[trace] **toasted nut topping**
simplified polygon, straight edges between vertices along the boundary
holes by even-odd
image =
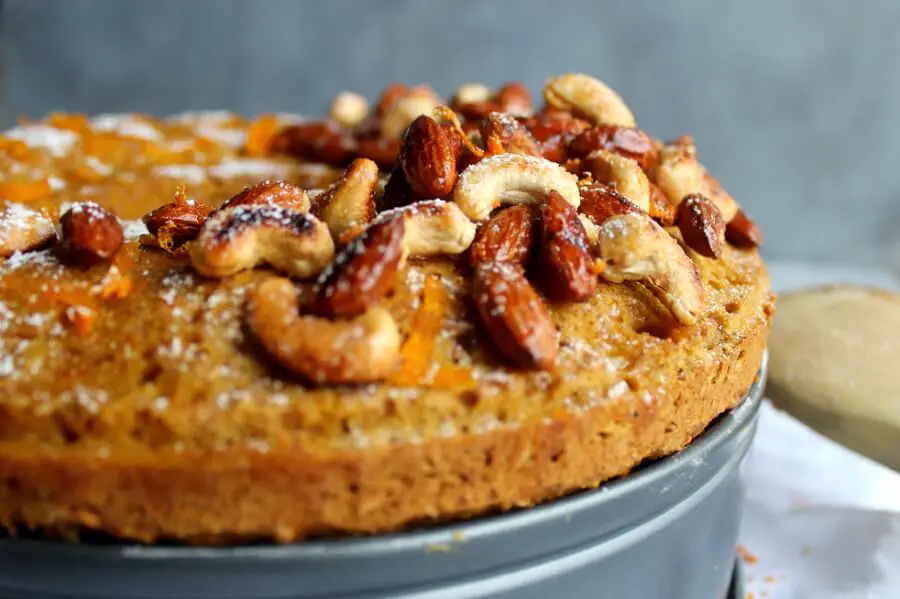
[[[423,257],[439,255],[455,255],[466,251],[471,245],[476,233],[476,227],[462,212],[456,204],[439,200],[429,200],[415,203],[400,209],[383,213],[378,216],[379,221],[391,218],[397,214],[402,214],[406,220],[406,234],[403,241],[407,255],[415,257]]]
[[[440,197],[451,193],[457,179],[457,156],[448,131],[428,115],[420,115],[411,123],[404,136],[400,152],[399,160],[405,173],[408,184],[417,193],[425,197]]]
[[[738,206],[734,199],[724,190],[717,180],[710,175],[696,157],[696,148],[691,137],[683,136],[671,144],[664,146],[659,155],[659,164],[653,173],[655,182],[665,194],[673,205],[677,206],[685,197],[694,194],[701,194],[713,201],[719,209],[725,222],[729,222],[738,211]]]
[[[596,225],[600,225],[612,216],[624,214],[642,212],[641,208],[616,190],[601,183],[593,182],[579,185],[581,197],[580,212]]]
[[[65,258],[74,263],[84,265],[92,265],[111,261],[124,243],[124,232],[117,218],[104,208],[93,202],[76,203],[60,217],[61,239],[60,251]]]
[[[400,83],[391,83],[384,91],[376,104],[375,113],[377,117],[382,118],[386,115],[389,109],[399,100],[404,97],[409,93],[410,89],[406,84]]]
[[[270,205],[243,205],[220,211],[208,220],[190,250],[192,264],[200,274],[215,278],[223,278],[265,263],[292,276],[304,278],[316,275],[324,269],[334,256],[334,244],[326,225],[311,215],[288,208]]]
[[[405,95],[394,102],[386,112],[381,122],[381,130],[382,136],[388,139],[399,139],[417,116],[430,114],[435,107],[439,105],[439,100],[430,87],[424,86],[410,88]]]
[[[298,186],[285,181],[264,181],[257,184],[247,187],[223,203],[219,210],[225,210],[239,206],[252,205],[273,205],[291,209],[300,212],[308,212],[310,208],[310,201],[306,192]]]
[[[503,153],[520,154],[534,156],[541,156],[542,152],[537,142],[523,124],[511,115],[507,113],[493,112],[484,118],[479,125],[479,129],[486,148],[490,149],[493,144],[501,148],[500,152],[491,153]]]
[[[393,369],[399,353],[401,341],[400,333],[392,316],[384,309],[376,307],[349,321],[332,321],[317,317],[300,315],[298,292],[288,279],[273,278],[263,282],[252,295],[248,304],[247,317],[248,327],[262,346],[279,364],[315,384],[361,383],[381,380],[387,377]]]
[[[730,222],[728,222],[726,229],[726,239],[733,245],[740,248],[747,248],[756,247],[762,244],[763,239],[762,232],[750,217],[742,210],[738,210]]]
[[[631,127],[635,126],[635,120],[631,112],[620,96],[600,80],[585,74],[571,73],[552,78],[545,84],[544,97],[549,106],[572,112],[576,116],[585,118],[595,124],[610,124]]]
[[[466,101],[457,93],[452,102],[452,107],[468,120],[478,120],[493,112],[502,112],[517,116],[529,116],[533,111],[530,92],[523,84],[516,82],[511,82],[504,85],[493,94],[483,98]]]
[[[662,226],[667,227],[674,224],[676,216],[676,209],[658,186],[651,182],[650,184],[650,207],[649,214]]]
[[[604,263],[603,278],[614,283],[630,280],[642,281],[667,306],[678,321],[686,325],[695,324],[705,308],[704,293],[696,267],[675,239],[667,233],[645,213],[630,213],[609,218],[601,225],[598,244],[601,258]]]
[[[568,157],[568,147],[574,138],[591,125],[587,121],[574,117],[568,113],[551,114],[541,113],[522,120],[526,127],[537,141],[540,147],[542,157],[557,163],[564,163]]]
[[[578,207],[580,200],[576,177],[557,164],[541,158],[519,155],[503,154],[487,158],[468,168],[460,176],[454,194],[454,200],[468,217],[476,221],[486,220],[495,208],[502,204],[535,203],[542,201],[551,190],[557,190],[571,205]]]
[[[360,157],[367,158],[373,161],[381,168],[389,169],[393,167],[397,160],[400,148],[400,139],[389,139],[381,137],[357,137],[356,144],[356,154]]]
[[[553,370],[558,349],[558,338],[556,329],[546,304],[526,279],[522,268],[512,263],[498,262],[481,265],[473,270],[472,292],[476,308],[492,342],[503,355],[519,367]]]
[[[339,236],[346,230],[355,226],[369,222],[375,216],[375,190],[378,184],[379,169],[376,163],[366,158],[361,158],[353,161],[340,178],[323,193],[316,197],[313,213],[326,222],[333,236]]]
[[[43,247],[55,239],[56,233],[53,222],[38,212],[19,203],[10,203],[0,213],[0,258],[6,258],[17,252],[23,252]]]
[[[424,198],[412,189],[407,182],[406,175],[401,165],[397,164],[391,172],[385,185],[384,192],[381,197],[376,199],[376,205],[378,209],[383,211],[397,208],[411,204]]]
[[[584,228],[589,247],[593,248],[597,243],[599,239],[600,230],[598,225],[594,223],[591,219],[584,214],[579,214],[578,217]]]
[[[717,258],[721,255],[725,242],[725,232],[726,226],[717,207],[707,198],[697,193],[686,197],[678,206],[676,222],[681,232],[683,240],[689,248],[706,257]]]
[[[393,286],[398,271],[402,266],[406,256],[404,241],[406,230],[406,219],[401,215],[381,223],[375,223],[340,251],[319,278],[316,302],[317,312],[330,317],[351,317],[361,314],[384,298]]]
[[[211,207],[187,198],[183,188],[179,188],[174,201],[163,205],[147,213],[142,219],[150,234],[156,239],[159,246],[169,251],[173,251],[187,242],[196,238],[212,211]]]
[[[330,109],[330,118],[342,126],[348,128],[353,128],[359,125],[366,119],[369,109],[368,102],[365,97],[353,92],[345,91],[338,94],[333,100]]]
[[[458,87],[453,97],[453,103],[458,104],[469,104],[477,102],[483,102],[487,100],[491,97],[491,91],[489,87],[483,84],[477,83],[467,83]]]
[[[562,301],[572,302],[585,300],[591,296],[597,288],[597,277],[594,271],[594,262],[589,249],[589,240],[575,208],[564,200],[557,192],[552,191],[541,206],[542,222],[542,240],[541,251],[542,271],[546,280],[546,289],[550,296]]]
[[[335,165],[345,164],[354,157],[357,147],[356,141],[347,132],[332,121],[300,123],[285,127],[274,136],[270,143],[271,149],[277,153],[287,154],[301,159]]]
[[[629,127],[605,124],[591,127],[583,131],[569,143],[569,156],[579,158],[583,158],[597,150],[604,150],[614,152],[635,160],[645,171],[654,167],[659,157],[651,137],[636,127]]]
[[[596,181],[613,186],[619,192],[647,213],[650,208],[650,185],[647,177],[636,161],[616,153],[603,150],[597,150],[586,157],[583,161],[583,165]]]
[[[530,205],[517,205],[501,210],[480,228],[471,248],[470,260],[473,267],[494,262],[510,263],[524,267],[529,260],[535,247],[537,223],[535,212]]]

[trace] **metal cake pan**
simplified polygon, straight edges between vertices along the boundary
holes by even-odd
[[[9,538],[0,540],[0,597],[29,599],[455,599],[488,597],[502,599],[716,599],[733,596],[732,577],[744,492],[739,469],[754,435],[765,375],[764,368],[741,404],[712,423],[691,445],[675,455],[646,464],[628,476],[542,506],[457,524],[370,538],[314,541],[284,546],[269,545],[211,548],[67,543],[43,540]]]

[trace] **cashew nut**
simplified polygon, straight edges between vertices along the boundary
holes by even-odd
[[[705,307],[704,291],[696,267],[676,240],[644,213],[629,213],[608,218],[599,228],[598,248],[605,267],[601,275],[608,281],[616,283],[628,280],[642,281],[667,306],[678,321],[687,325],[694,324]]]
[[[491,89],[486,85],[479,83],[467,83],[458,87],[454,95],[454,99],[457,104],[467,104],[486,101],[490,99],[492,94]]]
[[[719,209],[726,223],[732,221],[739,208],[737,202],[723,189],[721,185],[705,168],[697,159],[695,145],[692,138],[684,136],[663,147],[659,154],[659,163],[653,173],[656,184],[676,208],[687,195],[700,194],[710,199]]]
[[[583,162],[584,168],[589,171],[595,181],[613,186],[622,195],[647,213],[650,209],[651,190],[649,180],[637,161],[619,154],[603,150],[596,150],[587,156]]]
[[[584,227],[587,238],[591,246],[593,246],[599,241],[600,227],[584,214],[579,214],[578,217]]]
[[[544,98],[550,106],[571,112],[576,116],[583,117],[595,124],[612,124],[632,127],[636,124],[633,114],[619,95],[600,80],[585,74],[569,73],[548,80],[544,89]]]
[[[538,203],[552,190],[557,190],[570,204],[577,207],[581,201],[576,176],[568,172],[560,165],[539,157],[511,154],[502,154],[487,158],[468,168],[460,175],[454,194],[454,200],[471,220],[480,221],[487,219],[492,211],[501,204]]]
[[[381,132],[383,137],[389,139],[399,139],[415,118],[424,114],[429,114],[440,102],[432,90],[426,86],[421,86],[410,89],[405,96],[397,100],[388,110],[381,122]]]
[[[313,213],[326,222],[333,236],[338,236],[348,229],[371,220],[375,214],[374,194],[378,183],[379,169],[374,161],[364,158],[360,158],[353,161],[341,177],[324,192],[316,197]]]
[[[404,239],[404,245],[408,255],[415,256],[453,255],[462,253],[469,248],[476,234],[476,226],[470,221],[456,204],[439,200],[427,200],[383,213],[378,219],[391,218],[393,214],[400,213],[404,214],[406,219],[406,233]]]
[[[42,247],[52,241],[56,236],[56,232],[53,222],[40,213],[21,204],[15,203],[9,203],[6,208],[0,211],[0,258],[6,258],[17,252],[22,252]]]
[[[191,260],[194,267],[200,274],[215,278],[223,278],[265,263],[292,276],[304,278],[316,275],[329,264],[334,255],[334,243],[326,225],[311,215],[293,209],[270,205],[244,205],[219,211],[206,222],[190,249]]]
[[[401,345],[401,336],[393,317],[383,308],[373,307],[353,319],[333,321],[299,313],[299,295],[293,284],[287,279],[275,277],[262,282],[252,295],[248,304],[247,319],[249,329],[269,354],[284,367],[312,382],[319,384],[360,383],[380,380],[388,376],[396,363]]]
[[[345,91],[338,94],[333,100],[330,109],[330,118],[342,126],[348,128],[354,128],[363,122],[367,116],[369,111],[369,106],[366,98],[354,92]]]

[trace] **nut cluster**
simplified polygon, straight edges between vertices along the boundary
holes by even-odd
[[[495,90],[474,83],[460,87],[445,107],[429,87],[392,84],[371,109],[365,98],[345,91],[335,98],[328,121],[291,124],[275,134],[270,151],[347,168],[340,179],[317,195],[284,181],[265,181],[241,191],[217,209],[194,202],[180,190],[173,201],[145,215],[146,245],[187,256],[199,274],[218,279],[266,264],[286,276],[267,279],[251,295],[247,311],[248,328],[265,351],[280,364],[314,384],[358,383],[388,379],[397,367],[403,339],[391,314],[382,307],[409,257],[467,254],[473,304],[488,337],[503,357],[519,368],[553,370],[560,342],[549,303],[588,301],[603,279],[608,282],[637,281],[651,290],[679,324],[690,325],[702,318],[706,301],[695,261],[720,258],[728,243],[741,248],[755,247],[762,240],[758,227],[697,159],[696,146],[688,136],[664,144],[637,128],[634,116],[618,94],[597,79],[583,74],[567,74],[549,79],[543,91],[544,107],[534,110],[528,89],[513,82]],[[115,217],[92,203],[72,207],[60,220],[60,250],[71,260],[85,265],[111,260],[123,242],[122,229]],[[45,245],[57,237],[53,225],[39,213],[26,215],[16,233],[3,235],[3,216],[0,212],[0,256]],[[302,306],[292,279],[315,279],[313,299]]]

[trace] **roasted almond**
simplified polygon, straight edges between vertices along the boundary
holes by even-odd
[[[738,209],[736,214],[726,227],[726,238],[728,242],[737,247],[742,248],[749,248],[761,246],[763,239],[762,231],[750,217],[742,209]]]
[[[558,336],[547,305],[525,277],[523,269],[516,264],[507,262],[496,262],[478,266],[474,269],[472,287],[474,303],[481,320],[493,345],[508,359],[518,367],[553,370],[558,349]]]
[[[279,206],[306,213],[310,208],[310,201],[305,190],[294,184],[284,181],[271,181],[267,180],[245,188],[240,192],[224,202],[220,208],[222,210],[247,205],[272,205]]]
[[[676,209],[671,203],[659,187],[651,182],[649,183],[650,191],[650,208],[649,213],[651,217],[664,227],[670,226],[675,223]]]
[[[475,121],[482,119],[492,112],[503,112],[518,116],[530,115],[533,110],[530,91],[523,84],[516,82],[511,82],[505,84],[489,97],[483,100],[468,102],[461,102],[455,97],[451,107],[463,116],[466,120]]]
[[[541,156],[541,150],[537,142],[524,125],[508,113],[493,112],[486,116],[480,123],[479,130],[487,148],[490,153],[497,153],[496,151],[491,152],[491,143],[499,143],[502,152],[535,156]]]
[[[542,113],[523,119],[523,123],[538,143],[541,150],[542,157],[558,163],[563,163],[568,157],[568,146],[575,137],[591,125],[588,122],[574,117],[567,113],[558,113],[550,114]]]
[[[499,212],[481,227],[470,249],[470,260],[473,267],[493,262],[503,262],[523,266],[529,261],[536,239],[536,221],[533,207],[526,205],[514,205]]]
[[[613,216],[631,213],[639,213],[643,210],[613,188],[603,184],[595,182],[579,186],[581,202],[578,210],[597,225],[601,225],[604,221]]]
[[[212,208],[192,200],[185,200],[168,203],[146,214],[142,219],[150,234],[159,240],[161,236],[168,245],[166,249],[172,250],[196,238],[211,213]]]
[[[305,160],[335,165],[343,165],[353,158],[357,149],[355,140],[348,132],[331,121],[317,122],[300,123],[286,127],[276,133],[271,142],[273,152],[287,154]]]
[[[594,268],[594,261],[589,249],[589,243],[584,226],[578,217],[578,211],[558,193],[553,190],[547,197],[541,208],[542,237],[540,257],[548,294],[555,299],[566,302],[584,301],[594,294],[597,286],[597,278]]]
[[[391,168],[396,162],[398,158],[400,147],[400,140],[380,137],[362,137],[356,139],[356,153],[359,157],[367,158],[375,162],[379,167],[387,169]]]
[[[392,288],[405,259],[404,240],[406,225],[406,218],[402,214],[383,222],[374,224],[338,252],[333,261],[319,277],[315,306],[316,311],[324,316],[346,318],[361,314],[381,300]]]
[[[713,202],[701,194],[691,194],[684,198],[677,208],[676,222],[684,241],[689,248],[702,255],[711,258],[717,258],[721,255],[725,241],[725,224],[719,210]]]
[[[111,261],[124,243],[124,234],[123,229],[116,216],[94,202],[82,202],[74,205],[60,217],[61,239],[60,251],[66,260],[79,265],[92,265]]]
[[[440,126],[434,119],[426,115],[421,115],[412,122],[406,132],[401,147],[399,161],[406,175],[406,180],[414,191],[429,199],[445,196],[452,191],[457,179],[456,157],[454,148],[445,128]]]
[[[376,206],[379,212],[385,211],[409,205],[419,201],[425,198],[413,190],[407,181],[406,175],[401,165],[397,164],[391,172],[384,188],[384,192],[380,198],[376,198]]]
[[[398,101],[409,93],[410,87],[402,83],[392,83],[385,89],[376,104],[375,112],[378,117],[383,117],[393,106]]]
[[[590,127],[586,129],[573,138],[568,148],[570,157],[583,158],[595,151],[601,149],[618,153],[637,161],[644,170],[650,170],[655,164],[658,157],[652,138],[637,127],[604,124]]]

